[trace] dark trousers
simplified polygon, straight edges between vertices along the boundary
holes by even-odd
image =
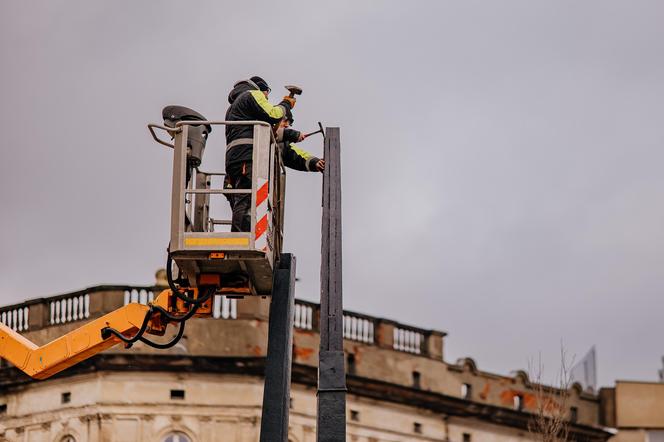
[[[231,231],[234,232],[249,232],[251,228],[251,215],[250,211],[251,205],[251,193],[245,194],[235,194],[227,195],[233,213]],[[240,189],[251,189],[252,185],[252,162],[242,162],[227,165],[226,169],[225,188]]]

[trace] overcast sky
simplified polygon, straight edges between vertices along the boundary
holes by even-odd
[[[447,330],[446,361],[470,355],[481,369],[507,374],[542,352],[547,376],[554,376],[561,339],[570,355],[580,357],[593,345],[597,346],[600,383],[610,385],[617,379],[655,380],[664,350],[664,173],[664,4],[660,1],[442,1],[228,2],[12,0],[0,2],[0,206],[0,300],[3,305],[105,283],[152,285],[154,270],[164,265],[169,229],[171,151],[153,142],[144,126],[160,120],[163,105],[188,105],[211,119],[223,119],[228,91],[236,80],[260,74],[273,86],[272,102],[280,100],[284,84],[299,84],[304,90],[295,110],[296,128],[315,131],[317,122],[341,128],[344,232],[344,307],[422,327]],[[321,175],[292,172],[288,177],[285,249],[297,255],[298,297],[316,301],[319,295]],[[208,142],[205,165],[207,170],[223,168],[224,138],[216,129]],[[312,138],[301,146],[321,155],[321,138]]]

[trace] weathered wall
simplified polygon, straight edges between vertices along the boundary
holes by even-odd
[[[536,436],[526,431],[515,431],[496,425],[488,424],[471,419],[452,418],[448,419],[449,429],[450,441],[463,441],[463,433],[471,435],[471,441],[482,442],[501,442],[507,440],[511,442],[527,442],[540,440]]]
[[[409,351],[395,351],[395,327],[402,326],[395,322],[376,318],[365,317],[375,325],[375,337],[364,342],[360,339],[346,339],[343,346],[348,356],[353,358],[353,374],[357,376],[455,397],[462,397],[462,384],[471,385],[470,401],[513,409],[515,395],[523,396],[523,411],[534,412],[537,407],[536,390],[522,371],[510,377],[479,371],[472,360],[467,359],[457,364],[446,364],[443,359],[443,333],[430,331],[423,343],[420,354]],[[250,357],[266,355],[269,306],[269,299],[249,298],[237,301],[236,319],[193,319],[188,321],[185,335],[181,342],[170,350],[157,350],[138,343],[128,350],[119,345],[107,352],[119,354],[141,354]],[[312,367],[317,367],[319,338],[315,323],[309,328],[296,328],[294,335],[294,362]],[[577,407],[579,424],[598,425],[599,409],[597,398],[571,389],[565,412],[569,412],[570,407]],[[37,325],[37,318],[31,316],[31,323],[35,324],[35,329],[24,334],[39,345],[52,340],[79,326],[81,322],[44,326],[46,319],[41,317],[41,329]],[[90,298],[90,318],[99,316],[124,304],[124,292],[94,292]],[[558,408],[555,390],[548,390],[547,396],[553,395],[554,399],[547,399],[552,410]]]
[[[522,410],[532,413],[537,412],[539,402],[545,402],[544,406],[548,413],[563,413],[566,417],[570,416],[572,406],[577,409],[577,423],[597,426],[599,417],[599,400],[597,396],[581,392],[578,388],[572,387],[567,392],[568,396],[563,409],[559,391],[545,386],[541,387],[529,380],[527,373],[521,371],[510,377],[479,371],[473,361],[467,358],[456,364],[448,365],[449,374],[454,380],[455,395],[461,396],[462,384],[467,384],[471,386],[470,400],[499,406],[507,408],[514,408],[515,396],[520,396],[522,400]]]
[[[223,430],[224,440],[256,440],[260,415],[262,380],[254,377],[261,372],[254,365],[250,374],[237,374],[237,364],[229,371],[203,369],[210,374],[192,371],[198,361],[216,364],[237,358],[242,361],[266,356],[269,299],[249,298],[233,303],[233,314],[223,314],[224,319],[191,319],[181,342],[170,350],[156,350],[139,343],[128,349],[117,346],[106,352],[115,358],[115,368],[98,368],[94,374],[78,375],[13,388],[11,393],[0,397],[0,404],[7,403],[7,412],[0,416],[8,440],[51,440],[68,429],[80,435],[77,440],[116,440],[118,433],[139,440],[156,440],[170,428],[180,428],[184,433],[197,435],[196,440],[216,440],[213,435]],[[446,440],[461,441],[465,432],[477,434],[473,441],[528,440],[525,423],[536,408],[536,387],[522,371],[508,377],[479,371],[471,359],[449,365],[443,358],[443,332],[424,330],[389,320],[351,312],[344,312],[344,348],[352,371],[349,380],[352,392],[363,396],[349,396],[349,440],[373,442],[384,441]],[[80,318],[92,319],[120,307],[139,290],[146,298],[150,289],[105,286],[94,290],[29,302],[29,328],[23,334],[38,344],[46,343],[82,325]],[[291,426],[295,442],[315,440],[315,391],[310,387],[315,381],[319,342],[317,304],[297,301],[294,340],[294,361],[298,367],[306,366],[294,388]],[[573,388],[565,410],[576,406],[579,423],[594,426],[599,424],[598,398]],[[123,374],[113,370],[134,369],[130,364],[140,355],[160,355],[194,356],[198,358],[169,358],[169,372],[164,371],[164,360],[150,356],[151,364]],[[187,391],[185,401],[171,400],[170,389]],[[547,388],[548,401],[555,407],[560,391]],[[523,397],[523,412],[514,412],[514,396]],[[65,390],[71,393],[71,402],[61,405],[61,393]],[[476,418],[448,418],[441,413],[472,415]],[[462,397],[462,384],[471,385],[470,397]],[[81,316],[82,300],[89,299],[89,309]],[[24,315],[28,306],[9,306]],[[601,440],[607,437],[597,430],[592,436]],[[216,362],[206,362],[208,357],[217,357]],[[173,374],[173,369],[182,370],[182,375]],[[482,417],[474,412],[479,409],[484,410]],[[243,371],[251,368],[242,364]]]
[[[0,424],[0,440],[22,442],[55,441],[68,433],[78,441],[123,442],[133,441],[160,442],[169,432],[181,431],[197,442],[225,441],[232,442],[246,442],[258,440],[262,394],[262,379],[247,376],[128,372],[124,373],[98,373],[30,384],[23,389],[2,397],[9,406]],[[348,440],[358,442],[417,441],[460,441],[463,433],[471,433],[474,441],[509,442],[534,440],[526,434],[509,428],[456,418],[452,419],[414,407],[394,404],[348,395],[348,410]],[[295,385],[292,392],[291,433],[293,442],[315,442],[316,395],[313,388]],[[170,390],[185,390],[185,399],[171,399]],[[62,405],[61,399],[64,392],[71,393],[71,402]]]
[[[646,431],[639,429],[632,430],[628,429],[623,429],[618,431],[616,435],[610,439],[610,442],[650,442],[647,437]]]
[[[664,383],[640,382],[617,381],[615,389],[616,424],[620,428],[639,428],[664,429]]]

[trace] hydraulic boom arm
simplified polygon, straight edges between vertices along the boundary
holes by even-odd
[[[193,316],[208,316],[212,313],[211,296],[217,287],[207,287],[205,295],[199,298],[197,289],[190,290],[194,295],[195,302],[183,302],[184,295],[174,296],[172,290],[164,290],[148,305],[132,303],[85,324],[65,335],[40,347],[36,345],[10,328],[0,322],[0,358],[5,359],[30,376],[37,379],[45,379],[73,365],[120,343],[130,346],[135,342],[140,341],[158,348],[167,348],[178,341],[184,330],[184,321]],[[145,338],[143,334],[164,335],[168,323],[180,323],[180,330],[174,340],[165,344],[153,343]]]

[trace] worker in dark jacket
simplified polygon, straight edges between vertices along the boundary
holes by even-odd
[[[325,167],[325,161],[316,157],[308,152],[298,147],[295,143],[304,140],[305,136],[300,132],[290,128],[294,121],[291,111],[287,111],[286,116],[281,122],[277,131],[276,137],[284,165],[290,168],[301,171],[319,172],[323,172]]]
[[[244,80],[235,84],[228,97],[230,105],[226,114],[226,121],[238,121],[259,120],[274,125],[278,124],[295,105],[295,98],[287,96],[276,106],[269,103],[268,98],[270,89],[266,81],[255,75],[249,80]],[[252,184],[253,132],[253,125],[242,126],[226,125],[226,175],[224,187],[238,189],[250,189]],[[228,196],[233,213],[231,231],[249,231],[251,223],[250,216],[251,194],[236,194]]]

